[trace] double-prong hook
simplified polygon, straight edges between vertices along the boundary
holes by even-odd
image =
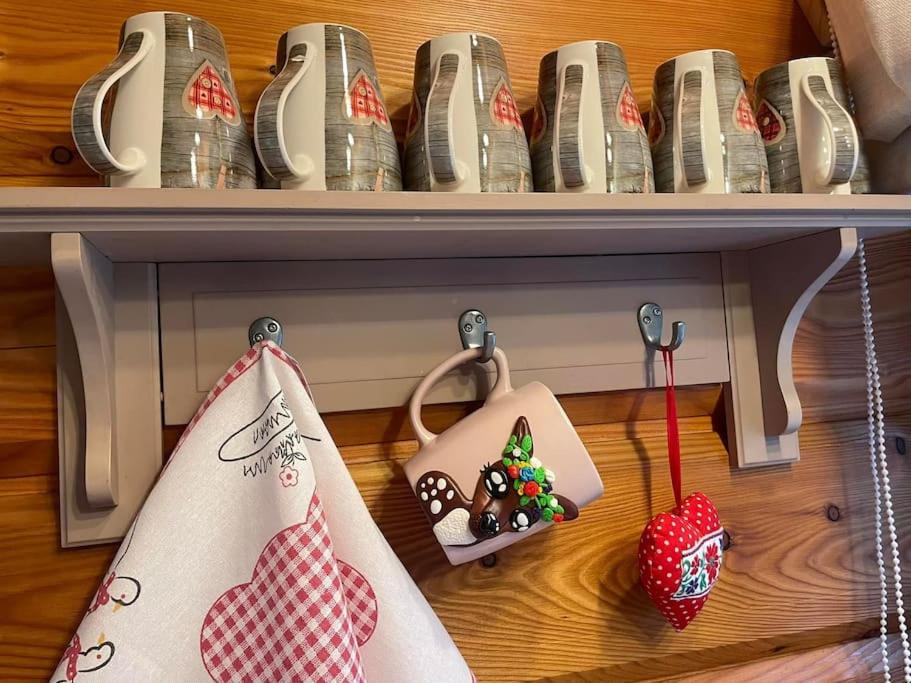
[[[462,313],[459,319],[459,333],[463,349],[481,348],[482,352],[477,361],[481,363],[485,363],[491,360],[496,344],[496,334],[488,329],[487,317],[480,310],[472,309]]]
[[[263,317],[254,321],[250,326],[248,330],[248,339],[251,346],[268,339],[279,346],[283,345],[283,328],[279,321],[271,317]]]
[[[672,331],[670,343],[666,345],[661,344],[663,321],[663,311],[657,304],[649,302],[642,305],[638,311],[638,320],[640,331],[646,346],[657,351],[667,350],[673,351],[679,348],[684,341],[686,330],[686,322],[678,321],[672,322]]]

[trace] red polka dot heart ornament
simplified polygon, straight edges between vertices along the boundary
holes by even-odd
[[[681,493],[681,465],[674,385],[673,357],[670,350],[662,350],[667,378],[666,389],[668,444],[671,477],[677,505],[672,511],[659,514],[650,521],[641,534],[638,557],[641,583],[646,592],[662,614],[677,631],[683,631],[702,609],[719,575],[722,559],[722,541],[723,531],[716,508],[704,493],[694,493],[683,499]]]

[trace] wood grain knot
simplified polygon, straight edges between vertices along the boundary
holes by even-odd
[[[74,156],[73,152],[68,148],[59,144],[58,146],[53,147],[50,153],[50,158],[55,164],[64,165],[68,164],[73,160]]]
[[[497,562],[497,558],[495,553],[491,553],[481,558],[481,564],[486,568],[491,568],[495,566]]]
[[[907,453],[907,449],[906,440],[900,436],[895,437],[895,444],[896,450],[900,455],[904,455]]]
[[[270,65],[268,70],[270,74],[274,76],[275,75],[277,74],[277,65],[273,64],[271,65]]]
[[[841,512],[839,507],[835,505],[829,505],[826,509],[826,515],[829,520],[835,522],[839,521],[841,517]]]
[[[727,552],[733,544],[732,538],[727,530],[723,530],[722,541],[722,548],[723,552]]]

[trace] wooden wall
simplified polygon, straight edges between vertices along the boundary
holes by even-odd
[[[721,579],[703,614],[681,635],[666,627],[636,584],[635,545],[648,516],[670,506],[661,393],[635,392],[563,398],[599,468],[607,494],[578,521],[555,533],[541,534],[499,554],[496,566],[448,566],[404,481],[399,465],[416,451],[401,410],[327,416],[327,421],[378,523],[442,618],[481,681],[547,680],[875,680],[878,582],[872,547],[872,488],[868,463],[856,267],[853,261],[814,301],[800,329],[795,358],[806,422],[801,431],[801,463],[746,473],[729,468],[723,440],[713,429],[719,387],[697,387],[681,391],[685,483],[712,496],[733,539]],[[393,4],[321,2],[220,3],[198,0],[168,5],[209,18],[224,30],[247,116],[268,78],[275,40],[286,27],[309,21],[339,21],[363,28],[373,40],[383,87],[400,131],[406,113],[414,49],[426,36],[471,27],[502,37],[522,110],[532,105],[538,56],[565,42],[598,36],[624,45],[639,103],[647,105],[653,67],[677,53],[709,46],[737,51],[748,77],[779,61],[821,50],[795,5],[785,0],[748,3],[716,0],[552,3],[466,2],[435,10],[415,0]],[[0,269],[0,680],[47,679],[113,553],[113,546],[63,551],[58,546],[53,284],[49,269]],[[78,85],[112,56],[123,13],[160,9],[146,0],[125,4],[108,0],[55,2],[0,3],[0,184],[96,185],[97,179],[72,155],[67,109]],[[907,295],[911,237],[899,236],[869,244],[889,424],[888,435],[900,528],[911,521],[911,464],[895,452],[895,436],[911,437],[911,364],[907,352]],[[544,610],[562,627],[557,634],[535,644],[533,610]],[[468,406],[430,408],[429,423],[439,429],[456,420]],[[529,643],[520,663],[506,656],[500,631]],[[165,444],[171,448],[180,430],[168,430]]]

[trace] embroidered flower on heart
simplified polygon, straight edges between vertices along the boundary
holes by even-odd
[[[708,576],[709,582],[713,582],[715,579],[719,569],[721,561],[720,562],[719,547],[715,544],[713,544],[706,549],[706,555],[705,559],[706,565],[706,569]]]
[[[691,571],[690,570],[691,575],[696,575],[699,573],[700,565],[699,557],[695,557],[692,564]]]
[[[279,471],[279,477],[283,487],[297,486],[299,473],[294,467],[286,466]]]

